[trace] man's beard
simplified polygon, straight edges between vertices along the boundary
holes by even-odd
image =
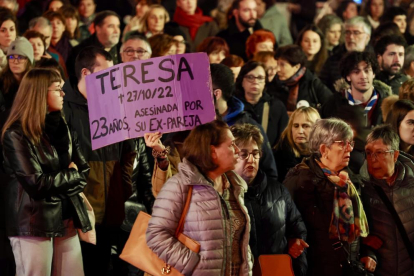
[[[387,67],[384,66],[384,62],[382,62],[381,66],[385,72],[386,72],[390,75],[393,76],[399,73],[400,73],[402,66],[400,64],[396,63],[392,64],[391,66]],[[394,66],[397,65],[399,66],[399,69],[397,70],[391,68]]]
[[[245,21],[241,18],[239,16],[239,20],[240,24],[246,28],[250,28],[254,26],[257,20],[258,19],[254,19],[254,23],[253,21],[253,23],[249,23],[250,19],[252,19],[254,18],[251,18],[247,21]]]

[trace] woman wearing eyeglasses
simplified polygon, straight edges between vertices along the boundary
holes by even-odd
[[[288,253],[293,259],[293,265],[296,276],[305,276],[307,268],[306,255],[305,249],[309,245],[305,242],[306,238],[306,228],[301,216],[294,203],[287,189],[280,183],[267,178],[265,173],[259,167],[259,163],[261,156],[261,148],[263,140],[259,127],[249,124],[234,125],[230,128],[234,136],[236,145],[240,150],[238,154],[239,158],[235,167],[235,172],[241,176],[246,182],[248,186],[248,190],[245,196],[245,203],[251,219],[251,227],[249,243],[252,253],[255,259],[255,267],[259,267],[257,259],[260,255],[277,254],[284,254]]]
[[[288,120],[286,109],[281,101],[272,97],[266,92],[267,76],[264,65],[261,63],[254,61],[248,61],[241,69],[236,81],[236,96],[243,102],[245,111],[249,113],[257,123],[261,124],[268,137],[268,139],[272,147],[276,145],[282,132],[286,127]]]
[[[7,59],[7,66],[3,70],[0,75],[0,127],[4,122],[6,117],[5,112],[8,111],[11,107],[23,76],[32,68],[34,60],[33,48],[31,44],[25,37],[20,37],[10,44],[10,48],[8,52]]]
[[[277,49],[275,58],[278,62],[276,77],[273,80],[269,85],[269,93],[283,102],[289,114],[294,111],[297,107],[304,106],[309,106],[317,108],[324,104],[333,93],[322,83],[320,79],[307,68],[305,66],[307,62],[307,57],[299,45],[288,45]]]
[[[13,251],[16,263],[16,271],[18,276],[39,275],[49,276],[54,275],[68,276],[73,275],[84,275],[79,238],[75,227],[80,229],[84,232],[91,230],[91,226],[83,200],[79,193],[83,191],[86,184],[85,177],[90,169],[80,150],[76,137],[72,135],[61,114],[64,94],[62,90],[63,83],[60,75],[56,70],[46,69],[33,69],[24,76],[17,94],[9,116],[2,130],[1,136],[4,158],[4,168],[9,178],[4,190],[5,194],[6,229]]]
[[[308,276],[353,275],[346,271],[348,261],[356,260],[359,236],[366,237],[368,233],[368,226],[365,213],[356,189],[350,179],[348,167],[351,152],[354,146],[353,137],[353,132],[350,126],[340,119],[321,119],[314,124],[309,136],[309,147],[312,155],[289,171],[285,179],[284,184],[288,189],[305,223],[308,232],[307,241],[309,248],[307,255],[308,265]]]

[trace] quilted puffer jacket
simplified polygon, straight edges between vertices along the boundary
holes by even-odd
[[[148,247],[156,253],[160,258],[183,274],[199,276],[224,275],[226,255],[226,244],[229,234],[225,225],[229,222],[227,206],[211,184],[198,170],[193,164],[184,159],[178,166],[179,172],[165,183],[154,204],[152,216],[146,234]],[[244,202],[243,196],[247,189],[247,185],[241,177],[231,171],[226,174],[234,190],[238,201],[247,221],[244,233],[240,244],[242,261],[239,275],[251,275],[253,262],[249,247],[250,220]],[[189,208],[184,225],[183,233],[200,243],[200,253],[194,253],[173,237],[183,210],[190,184],[194,186]]]
[[[376,251],[368,247],[366,252],[362,256],[369,256],[373,254],[377,260],[375,275],[382,276],[398,275],[401,276],[410,276],[414,275],[414,263],[410,258],[407,250],[392,216],[375,190],[374,185],[380,186],[387,196],[398,214],[412,244],[414,244],[414,163],[412,157],[400,153],[396,164],[396,168],[398,175],[393,185],[389,186],[385,180],[378,180],[371,178],[364,186],[362,190],[362,197],[370,228],[370,234],[381,239],[383,243],[381,247]]]

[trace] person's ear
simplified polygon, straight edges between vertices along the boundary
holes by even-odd
[[[87,76],[88,75],[92,73],[86,68],[82,68],[81,72],[81,76]]]
[[[394,153],[394,162],[395,164],[397,160],[400,153],[399,150],[395,150]]]
[[[239,13],[238,9],[233,9],[233,12],[232,13],[235,18],[238,18]]]
[[[216,152],[216,148],[212,145],[210,145],[211,156],[212,160],[216,160],[218,157],[217,153]]]
[[[319,150],[321,154],[322,158],[323,157],[327,154],[328,146],[327,148],[326,144],[321,144],[319,148]]]
[[[348,76],[346,76],[346,80],[349,82],[351,82],[351,78]]]
[[[221,89],[215,89],[214,88],[213,93],[216,99],[216,101],[220,99],[222,97],[222,93],[223,94]]]

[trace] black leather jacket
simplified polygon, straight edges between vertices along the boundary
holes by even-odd
[[[39,144],[34,144],[25,136],[19,123],[14,123],[5,133],[3,142],[4,152],[4,166],[6,173],[10,175],[10,179],[5,188],[5,195],[6,227],[8,236],[60,237],[65,235],[65,230],[62,218],[62,200],[69,199],[76,211],[73,217],[75,226],[85,232],[91,230],[91,226],[85,206],[79,194],[84,188],[86,184],[85,178],[90,168],[83,157],[75,134],[71,134],[65,124],[69,136],[67,161],[75,162],[78,168],[78,172],[74,169],[60,169],[59,157],[55,148],[51,144],[46,134],[42,136]]]

